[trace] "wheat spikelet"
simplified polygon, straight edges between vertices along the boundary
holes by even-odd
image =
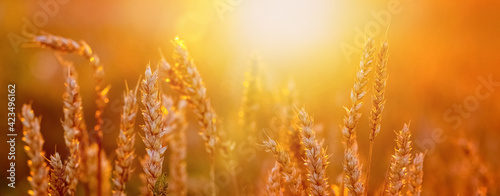
[[[134,90],[129,90],[126,84],[126,90],[124,93],[124,103],[121,115],[120,132],[117,141],[117,150],[116,148],[117,159],[115,162],[114,181],[113,194],[116,196],[125,196],[125,189],[126,183],[129,179],[132,172],[132,168],[131,167],[136,156],[134,151],[135,139],[135,133],[134,129],[136,116],[138,109],[137,97],[136,96],[138,88],[138,84]]]
[[[94,72],[93,75],[94,79],[96,82],[95,88],[96,96],[96,106],[95,117],[97,123],[94,128],[96,135],[96,141],[99,146],[99,155],[102,150],[102,127],[104,122],[102,118],[106,104],[109,101],[107,96],[110,86],[104,87],[104,75],[105,77],[104,69],[100,62],[100,59],[97,54],[94,53],[88,44],[84,41],[77,42],[71,39],[53,35],[48,34],[46,35],[41,35],[33,37],[33,42],[40,47],[49,49],[60,52],[71,53],[75,53],[85,58],[89,61]],[[98,172],[97,176],[99,183],[101,180],[101,168],[98,164]],[[101,190],[101,183],[97,184],[97,189]],[[88,167],[84,164],[81,169],[85,169]],[[85,149],[86,142],[85,140],[83,143]],[[86,157],[82,156],[83,160],[85,161]],[[80,175],[81,178],[86,176]],[[101,157],[99,156],[99,163]]]
[[[404,185],[406,184],[405,179],[405,175],[407,174],[409,165],[411,160],[411,153],[412,143],[410,139],[411,137],[411,133],[409,129],[409,124],[405,124],[401,131],[398,132],[396,141],[398,146],[395,149],[395,153],[392,158],[390,165],[389,172],[389,180],[387,188],[387,193],[390,195],[400,195]]]
[[[264,145],[266,151],[272,152],[277,162],[280,163],[282,173],[285,181],[289,183],[290,190],[291,190],[293,195],[300,196],[306,195],[306,192],[303,187],[302,182],[302,176],[298,173],[290,160],[288,153],[284,151],[280,144],[273,140],[269,138],[269,141],[264,141],[263,145]]]
[[[66,174],[66,167],[62,162],[58,152],[57,154],[57,152],[53,155],[51,155],[49,163],[51,167],[48,192],[50,196],[65,196],[68,194],[69,184],[69,179]]]
[[[149,64],[146,69],[145,76],[141,86],[142,95],[141,100],[144,106],[142,113],[144,119],[145,125],[141,126],[145,134],[145,135],[142,139],[146,147],[147,154],[150,156],[147,162],[143,165],[145,173],[147,177],[148,187],[150,191],[153,191],[157,180],[162,174],[162,167],[164,158],[163,155],[167,148],[162,145],[162,138],[165,134],[165,133],[162,121],[163,112],[161,110],[161,102],[158,83],[158,70],[152,72]]]
[[[366,43],[363,51],[355,81],[350,97],[352,104],[350,108],[346,110],[347,114],[343,121],[342,133],[343,135],[345,148],[344,169],[345,176],[343,182],[348,189],[350,195],[360,195],[364,194],[364,188],[361,179],[361,166],[359,162],[359,158],[357,146],[355,129],[361,116],[359,110],[363,104],[362,100],[366,93],[366,88],[368,80],[368,75],[372,68],[374,48],[373,38],[369,38]],[[343,189],[341,186],[341,193]]]
[[[415,156],[412,163],[410,164],[408,174],[408,190],[407,195],[411,195],[420,196],[422,189],[423,169],[424,153],[419,153],[415,155]]]
[[[164,121],[165,125],[169,125],[171,127],[177,129],[169,135],[173,135],[167,139],[170,149],[169,169],[171,178],[170,177],[171,182],[169,185],[170,189],[170,193],[180,196],[187,195],[187,175],[186,166],[187,144],[186,131],[188,124],[185,118],[185,109],[188,103],[184,100],[179,100],[176,105],[170,97],[163,95],[162,98],[162,103],[168,111],[168,115],[164,116],[171,118]]]
[[[371,129],[369,138],[370,140],[369,154],[367,170],[367,174],[365,185],[368,186],[371,168],[371,163],[374,144],[374,140],[380,131],[381,123],[381,115],[384,109],[385,105],[385,92],[387,76],[387,72],[388,50],[388,43],[384,41],[381,45],[379,50],[376,69],[375,68],[374,94],[372,100],[372,105],[370,121],[370,127]],[[367,191],[367,188],[364,190]]]
[[[74,195],[78,180],[77,178],[79,170],[80,158],[80,153],[79,149],[81,133],[81,122],[83,114],[82,107],[82,103],[80,95],[79,88],[77,81],[74,75],[68,73],[65,84],[66,88],[65,92],[63,96],[63,109],[64,117],[61,121],[64,131],[65,144],[69,148],[70,154],[66,167],[67,176],[70,180],[69,187],[69,193]]]
[[[33,110],[31,109],[31,105],[24,104],[22,108],[22,114],[21,119],[23,126],[23,140],[26,144],[25,148],[24,148],[29,158],[28,165],[30,169],[30,176],[28,179],[32,188],[29,192],[30,195],[40,196],[44,196],[48,194],[47,192],[49,177],[48,179],[49,168],[46,163],[44,159],[45,152],[43,150],[44,139],[43,138],[40,131],[40,125],[41,117],[35,117]]]
[[[301,130],[301,140],[304,146],[306,155],[305,163],[308,171],[309,189],[310,194],[314,196],[321,196],[328,195],[328,191],[329,186],[325,174],[328,163],[327,161],[328,157],[322,147],[323,142],[319,142],[316,140],[315,133],[312,129],[313,124],[313,120],[307,113],[304,108],[297,111],[297,115],[299,120],[299,126]]]
[[[274,166],[269,174],[268,179],[266,183],[266,187],[265,194],[267,196],[282,196],[283,194],[283,192],[281,190],[281,179],[280,168],[280,164],[276,161]]]

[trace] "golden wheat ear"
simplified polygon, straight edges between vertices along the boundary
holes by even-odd
[[[409,167],[407,185],[408,188],[407,195],[414,196],[420,196],[422,189],[422,181],[424,173],[423,172],[423,165],[425,154],[423,153],[419,153],[414,156],[413,161],[410,165]]]
[[[55,152],[55,154],[50,156],[50,161],[49,161],[51,169],[50,171],[49,190],[48,188],[49,195],[60,196],[70,195],[69,187],[70,181],[69,183],[68,175],[66,169],[66,164],[63,164],[61,159],[59,153]]]
[[[387,77],[388,46],[388,44],[385,40],[380,46],[376,61],[375,74],[374,84],[373,89],[372,106],[370,120],[369,124],[371,129],[369,138],[370,140],[369,153],[368,164],[366,173],[365,186],[365,193],[368,189],[367,186],[368,186],[370,175],[372,155],[374,146],[374,142],[375,138],[379,133],[381,128],[381,123],[382,113],[384,109],[385,105],[385,93]]]
[[[126,89],[124,93],[124,104],[122,109],[120,125],[120,130],[119,135],[117,139],[117,146],[116,153],[117,157],[115,163],[115,168],[113,176],[113,195],[117,196],[121,196],[126,195],[125,190],[126,184],[130,177],[133,171],[132,166],[134,160],[136,156],[134,151],[135,141],[135,122],[138,109],[137,95],[137,91],[139,82],[134,90],[129,89],[127,83],[125,83]]]
[[[312,128],[314,123],[313,118],[306,112],[304,108],[301,108],[297,113],[301,135],[301,140],[305,149],[305,156],[306,154],[305,162],[308,173],[309,186],[308,188],[311,195],[316,196],[325,196],[329,194],[328,190],[329,186],[328,181],[326,177],[326,168],[328,164],[328,158],[323,147],[322,148],[323,142],[318,142],[314,131]]]
[[[76,78],[76,74],[70,74],[68,73],[66,77],[65,91],[63,95],[63,112],[64,116],[61,121],[64,132],[65,145],[69,148],[70,154],[66,168],[67,175],[70,180],[68,191],[72,194],[76,193],[75,192],[78,181],[79,166],[80,162],[81,154],[80,150],[81,126],[83,115],[82,103],[81,99],[79,86]]]
[[[211,195],[215,195],[216,190],[215,183],[215,156],[216,146],[220,146],[223,153],[226,154],[225,149],[231,149],[230,142],[219,142],[219,137],[217,131],[217,116],[208,98],[204,84],[195,64],[187,49],[185,42],[177,37],[172,42],[175,48],[173,56],[175,64],[173,66],[168,63],[163,56],[160,63],[161,72],[165,75],[165,81],[169,83],[172,88],[180,94],[182,98],[186,100],[192,109],[197,118],[200,128],[200,134],[205,143],[206,150],[211,158],[210,170],[211,188],[212,192]]]
[[[267,152],[272,152],[276,160],[280,165],[281,169],[281,173],[286,182],[289,183],[289,188],[293,195],[298,196],[306,196],[306,191],[303,186],[302,180],[302,176],[297,172],[295,167],[292,163],[289,154],[281,147],[282,146],[270,137],[268,141],[264,141],[263,146]]]
[[[281,182],[280,165],[276,160],[274,166],[271,170],[268,176],[268,178],[266,184],[265,195],[268,196],[282,196],[283,194],[283,192],[281,190]]]
[[[161,103],[160,92],[158,82],[158,69],[152,73],[151,67],[148,65],[145,72],[145,76],[141,86],[141,101],[144,107],[142,113],[145,124],[141,127],[144,132],[144,136],[142,139],[146,147],[146,150],[149,157],[143,166],[145,174],[147,178],[148,190],[153,191],[157,180],[162,175],[162,171],[164,156],[167,147],[162,145],[162,138],[165,134],[164,126],[162,121],[163,113],[161,109]]]
[[[22,107],[22,111],[20,119],[22,123],[23,127],[23,138],[22,140],[26,143],[25,150],[29,158],[28,165],[30,169],[30,177],[28,177],[32,190],[27,191],[31,195],[47,195],[49,177],[48,179],[49,169],[44,159],[45,153],[43,150],[44,140],[40,131],[41,117],[36,117],[30,105],[25,103]]]
[[[343,121],[342,132],[345,151],[344,156],[344,173],[343,184],[340,189],[340,193],[344,192],[344,186],[347,187],[350,195],[363,195],[365,189],[361,179],[362,173],[358,152],[355,129],[361,116],[360,109],[363,104],[363,99],[367,92],[368,74],[371,72],[372,68],[374,52],[374,43],[373,38],[370,38],[366,41],[356,76],[355,82],[351,92],[351,107],[346,109],[347,115],[345,116]]]
[[[411,148],[412,150],[411,133],[409,127],[409,123],[405,124],[401,131],[397,132],[397,135],[395,151],[391,161],[389,170],[388,175],[389,176],[387,184],[386,193],[389,195],[400,195],[402,190],[406,183],[404,182],[405,176],[408,172],[408,167],[411,161]]]

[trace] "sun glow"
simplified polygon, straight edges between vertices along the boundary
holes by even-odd
[[[247,39],[247,41],[253,44],[257,44],[261,47],[274,47],[282,49],[287,46],[303,46],[309,43],[323,39],[327,36],[333,36],[331,28],[338,20],[335,19],[338,14],[335,2],[329,1],[280,0],[268,1],[256,0],[258,1],[249,1],[241,4],[239,9],[240,25],[240,29]]]

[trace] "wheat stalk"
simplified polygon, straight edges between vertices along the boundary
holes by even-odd
[[[346,110],[347,114],[343,121],[342,133],[343,135],[345,148],[344,169],[345,176],[343,182],[348,189],[350,195],[360,195],[364,194],[364,187],[361,181],[361,166],[359,162],[359,158],[357,146],[355,129],[361,116],[359,110],[363,103],[362,101],[367,91],[366,88],[368,80],[368,75],[372,68],[374,48],[374,43],[373,38],[369,38],[365,45],[353,88],[351,92],[351,100],[352,104],[350,108]],[[341,194],[343,190],[343,185],[341,188]]]
[[[165,125],[169,124],[171,127],[177,129],[169,135],[173,135],[167,139],[170,149],[169,169],[171,178],[170,177],[171,182],[169,185],[171,194],[172,193],[179,196],[187,195],[187,175],[186,166],[187,144],[186,131],[188,124],[185,118],[185,109],[187,105],[186,101],[181,99],[175,104],[173,100],[169,97],[163,94],[162,100],[162,104],[168,110],[168,115],[164,115],[170,119],[164,120]]]
[[[138,109],[137,96],[138,84],[134,90],[129,90],[127,83],[126,85],[126,89],[124,93],[124,103],[121,116],[120,129],[119,135],[117,141],[117,150],[116,148],[117,159],[115,162],[114,181],[113,194],[116,196],[125,196],[125,189],[126,183],[129,179],[132,172],[132,168],[131,167],[136,156],[134,151],[135,139],[135,133],[134,129],[136,116]]]
[[[58,152],[57,154],[57,152],[53,155],[51,155],[49,163],[51,167],[48,191],[50,196],[66,196],[68,192],[69,186],[69,180],[66,173],[66,167],[62,162]]]
[[[267,196],[282,196],[283,194],[283,192],[281,190],[281,179],[280,168],[280,164],[276,161],[274,166],[269,174],[268,179],[266,183],[266,187],[265,194]]]
[[[302,176],[297,172],[295,167],[290,160],[288,153],[282,148],[280,144],[270,138],[269,137],[269,141],[264,141],[263,145],[264,145],[266,151],[272,152],[277,162],[280,163],[282,173],[285,181],[289,183],[289,187],[292,194],[298,196],[303,196],[307,194],[303,187],[302,182]]]
[[[389,171],[389,180],[386,192],[390,195],[400,195],[404,185],[406,184],[405,179],[405,175],[407,174],[409,165],[411,160],[411,150],[412,146],[411,137],[411,133],[409,129],[409,124],[405,124],[401,131],[398,132],[396,141],[397,145],[395,149],[395,153],[391,161]]]
[[[103,112],[104,114],[104,109],[108,101],[107,94],[109,90],[110,86],[104,87],[104,77],[105,75],[103,66],[100,63],[100,58],[92,50],[88,44],[84,41],[77,42],[71,39],[53,35],[48,34],[46,35],[41,35],[33,37],[33,42],[40,47],[49,49],[60,52],[71,53],[75,53],[85,58],[89,61],[94,72],[93,75],[94,79],[96,82],[95,88],[96,96],[96,106],[95,116],[97,124],[94,128],[96,135],[96,141],[99,146],[99,153],[96,154],[100,155],[102,150],[102,127],[104,122],[102,118]],[[101,187],[101,168],[98,164],[97,178],[99,182],[97,185],[98,192],[100,193]],[[98,162],[101,162],[101,158],[99,155],[98,158]],[[86,157],[82,156],[84,162]],[[88,166],[83,166],[82,168],[86,168]],[[82,144],[86,144],[85,140]]]
[[[408,188],[407,195],[414,196],[412,195],[419,196],[420,196],[422,189],[423,169],[423,163],[425,154],[423,153],[419,153],[415,155],[415,156],[412,163],[410,164],[408,174]]]
[[[70,156],[66,168],[67,176],[70,181],[68,191],[71,195],[75,193],[76,186],[78,182],[77,176],[78,176],[80,160],[80,153],[79,149],[81,133],[81,122],[83,115],[82,103],[80,95],[79,88],[75,75],[71,74],[68,72],[65,86],[67,87],[63,96],[63,109],[64,117],[61,121],[64,131],[65,144],[69,148]]]
[[[197,118],[201,128],[200,134],[205,142],[206,149],[211,158],[210,171],[210,176],[212,195],[215,195],[216,190],[215,183],[215,151],[218,141],[216,115],[211,105],[207,95],[205,86],[193,60],[190,56],[184,41],[176,38],[173,42],[175,48],[174,59],[175,64],[171,66],[162,55],[160,70],[166,75],[166,80],[174,90],[175,90],[188,102]],[[228,149],[227,142],[220,143],[224,149]]]
[[[163,155],[167,148],[162,145],[162,138],[165,134],[164,127],[162,121],[163,112],[161,110],[161,102],[158,81],[158,70],[152,73],[150,66],[148,65],[145,72],[145,76],[141,86],[142,95],[141,100],[144,106],[142,113],[144,119],[145,125],[141,126],[145,134],[146,135],[142,139],[146,147],[147,154],[150,156],[147,162],[143,165],[145,173],[147,177],[148,186],[149,190],[153,191],[157,180],[162,174],[162,167],[164,158]]]
[[[23,126],[23,140],[26,144],[25,148],[24,148],[29,158],[28,165],[30,169],[30,177],[27,177],[33,189],[27,192],[31,195],[40,196],[44,196],[48,194],[47,192],[49,177],[48,179],[49,168],[46,163],[44,159],[45,151],[44,153],[43,148],[44,140],[40,131],[40,127],[41,117],[35,117],[33,110],[31,109],[31,105],[25,104],[22,107],[22,114],[21,119]]]
[[[304,108],[297,111],[297,115],[299,120],[299,126],[301,130],[301,140],[304,146],[306,155],[305,163],[307,167],[309,184],[309,191],[311,195],[316,196],[324,196],[329,194],[327,190],[329,187],[328,182],[326,176],[326,168],[328,164],[327,160],[328,156],[326,155],[325,151],[322,147],[323,142],[319,142],[316,140],[315,133],[312,128],[314,122],[312,118],[307,113]]]
[[[387,76],[388,47],[388,43],[384,41],[381,45],[379,50],[376,69],[375,68],[374,94],[372,100],[372,107],[370,121],[370,127],[371,129],[369,138],[370,140],[369,154],[368,163],[366,176],[367,174],[365,185],[368,186],[371,168],[371,163],[375,137],[379,134],[381,125],[382,112],[383,112],[385,105],[385,92]],[[367,188],[364,190],[367,191]]]

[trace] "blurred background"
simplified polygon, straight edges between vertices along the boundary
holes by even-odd
[[[390,0],[386,1],[348,0],[273,0],[145,1],[133,0],[125,1],[111,0],[107,1],[53,0],[21,1],[0,1],[1,35],[0,56],[0,93],[1,119],[7,119],[7,83],[16,83],[17,114],[23,103],[32,103],[35,113],[43,116],[41,129],[45,140],[44,149],[48,155],[54,153],[55,147],[65,158],[69,150],[65,148],[60,120],[62,115],[62,96],[64,89],[64,72],[53,52],[19,43],[35,34],[45,32],[87,42],[100,57],[106,71],[106,82],[112,85],[109,95],[110,101],[105,112],[104,145],[109,158],[113,161],[125,81],[133,87],[149,62],[155,66],[160,59],[159,47],[170,61],[173,48],[170,41],[177,36],[185,40],[202,76],[214,108],[222,119],[229,138],[241,138],[238,114],[242,102],[245,74],[249,69],[251,56],[257,54],[260,58],[262,71],[266,76],[266,88],[273,92],[281,92],[289,80],[294,80],[298,106],[305,105],[308,112],[312,114],[331,155],[328,171],[331,184],[340,184],[343,154],[339,127],[345,114],[343,106],[350,106],[349,97],[360,55],[363,40],[369,35],[374,35],[377,45],[385,38],[389,44],[387,101],[383,116],[381,133],[376,139],[369,190],[372,194],[382,185],[394,146],[395,130],[399,130],[410,120],[415,152],[427,152],[424,168],[423,195],[466,195],[475,191],[471,177],[485,172],[461,164],[468,161],[474,166],[467,144],[474,144],[478,157],[493,177],[485,180],[491,195],[500,194],[495,187],[499,173],[500,101],[500,72],[498,68],[500,60],[500,3],[496,1],[468,1]],[[190,187],[202,186],[206,182],[209,160],[202,141],[197,133],[198,125],[189,111],[188,152],[187,158]],[[241,176],[242,191],[259,194],[267,174],[275,160],[259,146],[251,144],[247,147],[260,158],[249,161],[236,155],[237,166],[260,165],[255,179],[247,183]],[[79,76],[86,122],[89,126],[94,124],[93,114],[95,110],[92,71],[87,61],[76,55],[64,55],[65,59],[74,60]],[[17,189],[9,189],[5,178],[1,179],[0,195],[26,195],[28,170],[21,137],[17,136]],[[367,100],[357,132],[362,162],[367,163],[369,139],[368,117],[371,101]],[[6,143],[2,142],[0,153],[6,160],[8,147]],[[230,195],[231,191],[220,183],[221,195]],[[142,142],[137,140],[137,154],[144,154]],[[273,128],[267,121],[260,124],[260,129]],[[128,186],[129,192],[137,194],[137,186]],[[7,160],[2,162],[2,173],[7,170]],[[141,168],[137,162],[134,182]],[[273,108],[268,108],[268,117],[273,118]],[[22,128],[18,120],[16,127],[20,136]],[[139,115],[137,129],[143,122]],[[3,120],[2,131],[8,127]],[[175,94],[164,85],[167,93]],[[247,170],[238,175],[246,176]]]

